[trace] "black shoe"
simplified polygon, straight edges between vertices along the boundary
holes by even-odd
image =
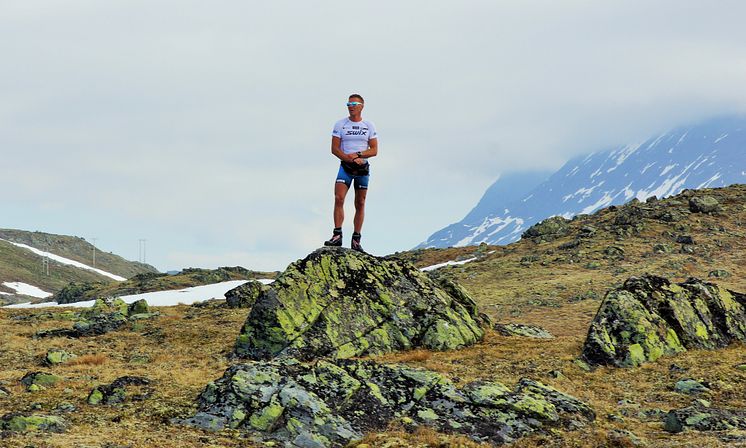
[[[324,242],[324,246],[330,246],[341,247],[343,241],[342,234],[339,234],[335,233],[330,239]]]
[[[354,239],[354,237],[351,241],[351,249],[360,252],[365,253],[365,252],[362,247],[359,239]]]

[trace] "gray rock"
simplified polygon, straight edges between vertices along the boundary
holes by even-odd
[[[497,323],[493,328],[499,333],[505,336],[516,336],[543,339],[553,339],[554,337],[551,333],[541,327],[537,326],[521,324],[501,324]]]
[[[560,216],[555,216],[544,220],[532,226],[522,234],[522,238],[530,239],[537,243],[542,242],[548,242],[569,234],[570,227],[569,226],[570,221]]]
[[[710,391],[710,389],[701,383],[693,379],[684,379],[677,381],[674,387],[674,391],[680,393],[691,395],[698,394]]]
[[[225,293],[226,303],[230,308],[251,308],[260,296],[270,288],[257,281],[250,281]]]
[[[394,259],[384,259],[342,248],[322,248],[289,266],[257,300],[252,308],[236,342],[235,353],[240,357],[252,359],[269,359],[275,357],[294,357],[305,360],[322,357],[347,358],[422,347],[434,350],[448,350],[472,345],[483,338],[484,316],[478,312],[476,304],[463,289],[449,281],[436,281],[407,262]]]
[[[604,299],[591,325],[583,349],[583,358],[592,364],[604,364],[618,366],[634,366],[683,351],[689,348],[712,349],[725,346],[735,341],[746,341],[746,295],[695,279],[690,279],[683,283],[673,284],[663,277],[649,276],[627,279],[622,287],[610,290]]]
[[[691,212],[696,213],[700,213],[711,214],[721,212],[722,208],[719,203],[714,197],[710,196],[695,196],[689,199],[689,208]]]
[[[458,390],[449,380],[434,372],[398,365],[380,365],[373,362],[356,360],[319,361],[309,364],[290,359],[279,361],[264,361],[231,366],[223,377],[209,384],[199,397],[198,412],[193,418],[176,421],[206,429],[235,428],[260,441],[273,441],[290,446],[307,446],[340,447],[360,438],[364,432],[385,430],[392,421],[409,421],[411,425],[428,425],[440,431],[464,433],[474,438],[499,444],[512,441],[520,437],[554,428],[576,429],[595,419],[595,414],[585,403],[533,380],[522,379],[513,391],[500,383],[483,381],[470,383]]]

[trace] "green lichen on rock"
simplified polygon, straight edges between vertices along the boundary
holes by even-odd
[[[54,385],[61,381],[62,378],[54,374],[43,372],[28,372],[20,381],[26,388],[27,391],[35,392]]]
[[[49,349],[44,359],[44,363],[49,366],[52,366],[62,364],[76,358],[77,356],[66,351],[62,349]]]
[[[9,414],[0,418],[0,430],[20,433],[35,432],[51,432],[60,433],[65,431],[68,425],[62,417],[36,414],[31,415]]]
[[[686,428],[700,431],[717,431],[746,430],[746,411],[739,409],[732,409],[705,407],[696,403],[693,405],[685,408],[672,410],[666,415],[664,423],[664,429],[669,432],[674,433],[682,432]]]
[[[499,383],[484,381],[467,384],[461,390],[439,373],[402,365],[383,365],[361,360],[324,360],[313,363],[300,363],[294,360],[285,359],[234,365],[227,370],[222,378],[208,384],[199,399],[198,412],[194,417],[178,422],[213,430],[229,427],[247,433],[252,439],[288,446],[324,446],[341,447],[361,438],[363,433],[370,431],[383,431],[391,422],[402,422],[408,426],[427,425],[440,431],[464,433],[479,440],[502,444],[536,432],[545,432],[554,428],[578,429],[595,418],[594,412],[586,405],[576,399],[535,381],[524,379],[512,390]]]
[[[603,364],[624,367],[632,367],[693,348],[712,349],[725,346],[734,341],[746,341],[746,295],[726,290],[714,284],[691,279],[677,285],[661,277],[648,275],[638,278],[629,278],[622,287],[608,291],[591,325],[583,349],[583,358],[591,364]]]
[[[100,385],[93,388],[89,394],[87,400],[88,404],[93,405],[113,405],[123,403],[126,399],[143,400],[147,398],[152,394],[152,390],[149,386],[150,382],[147,378],[132,376],[125,376],[118,378],[108,385]]]
[[[419,346],[436,350],[448,350],[472,345],[483,337],[482,320],[472,299],[457,284],[436,281],[410,264],[401,260],[380,258],[342,248],[322,248],[289,266],[270,287],[261,291],[236,341],[235,352],[241,357],[253,359],[267,359],[290,356],[305,360],[324,357],[341,359],[410,349]]]
[[[537,326],[521,324],[501,324],[497,323],[492,328],[504,336],[515,336],[542,339],[553,339],[554,337],[552,334],[543,328]]]

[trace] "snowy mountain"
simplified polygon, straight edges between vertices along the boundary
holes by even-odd
[[[642,201],[652,196],[667,197],[688,188],[692,189],[724,186],[736,183],[746,183],[746,116],[732,116],[713,119],[696,125],[679,128],[644,141],[586,155],[571,160],[542,183],[523,189],[529,179],[511,184],[510,178],[499,179],[488,191],[477,206],[461,221],[436,232],[417,247],[438,247],[463,246],[485,242],[491,244],[507,244],[517,240],[528,227],[548,217],[559,215],[567,218],[580,214],[589,214],[603,207],[622,204],[634,198]],[[499,196],[489,190],[512,192]]]

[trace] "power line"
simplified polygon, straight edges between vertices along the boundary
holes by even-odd
[[[138,261],[142,263],[146,263],[146,245],[147,239],[139,239],[139,256]]]

